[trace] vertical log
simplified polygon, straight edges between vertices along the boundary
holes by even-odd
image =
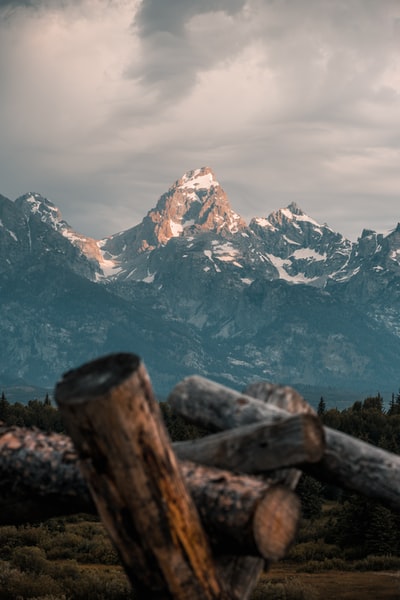
[[[263,559],[251,556],[221,556],[217,558],[217,564],[222,578],[229,586],[229,596],[230,600],[248,600],[256,585],[262,572],[266,567],[266,563]]]
[[[96,360],[66,374],[56,387],[55,396],[65,423],[80,456],[82,472],[86,479],[101,518],[120,555],[128,577],[145,598],[188,600],[226,598],[218,579],[208,542],[195,507],[186,489],[178,463],[170,443],[145,367],[137,356],[130,354],[117,354]]]

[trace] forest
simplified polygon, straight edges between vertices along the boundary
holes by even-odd
[[[252,595],[252,600],[284,598],[289,600],[314,599],[322,597],[319,586],[304,580],[307,573],[348,572],[352,577],[363,572],[398,572],[400,568],[400,516],[378,503],[327,484],[323,484],[304,474],[297,489],[302,503],[302,519],[296,542],[285,559],[279,563],[279,576],[271,577],[266,573]],[[99,600],[136,598],[130,588],[117,556],[99,520],[91,515],[75,515],[50,519],[44,522],[0,527],[0,599],[31,598],[52,600],[66,600],[70,598]],[[393,394],[386,410],[381,395],[355,402],[350,408],[340,411],[335,408],[328,409],[322,397],[318,405],[318,413],[324,425],[337,429],[395,453],[400,454],[400,394]],[[47,431],[64,432],[62,420],[48,395],[44,400],[32,400],[26,405],[9,403],[3,392],[0,401],[0,420],[7,425],[34,427]],[[166,426],[173,441],[192,439],[208,433],[184,422],[168,404],[162,401],[160,405]],[[398,597],[400,587],[393,587],[393,594],[377,596],[387,598]],[[330,597],[324,592],[324,600]]]

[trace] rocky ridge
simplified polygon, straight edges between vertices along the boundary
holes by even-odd
[[[4,351],[0,367],[0,378],[21,378],[39,385],[49,385],[65,370],[104,352],[126,350],[142,354],[162,394],[178,377],[195,372],[238,386],[258,377],[295,384],[349,388],[398,386],[397,377],[400,365],[400,225],[387,235],[365,230],[355,244],[327,225],[318,223],[293,203],[264,217],[253,218],[248,225],[231,207],[225,193],[212,170],[207,167],[187,172],[166,191],[138,225],[99,241],[75,232],[63,219],[59,209],[39,194],[27,194],[13,202],[0,195],[0,291],[2,298],[2,318],[0,329]]]

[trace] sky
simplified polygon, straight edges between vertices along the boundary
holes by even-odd
[[[264,217],[294,201],[309,215],[355,241],[365,227],[383,232],[395,227],[400,217],[400,1],[391,0],[0,0],[0,194],[13,199],[27,192],[39,192],[57,205],[70,225],[79,232],[99,239],[138,224],[159,198],[185,171],[209,165],[228,195],[232,207],[248,222],[252,217]]]

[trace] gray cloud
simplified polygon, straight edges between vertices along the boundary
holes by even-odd
[[[207,13],[215,13],[221,11],[229,15],[233,15],[243,8],[246,0],[193,0],[188,2],[187,0],[170,0],[166,2],[162,0],[146,0],[140,7],[135,21],[140,31],[140,35],[145,36],[153,35],[162,32],[167,32],[177,36],[182,36],[185,23],[193,17],[200,14]]]
[[[296,201],[310,215],[355,239],[363,227],[389,229],[399,220],[400,88],[400,6],[397,0],[335,0],[162,1],[112,0],[42,0],[31,10],[31,2],[0,2],[0,41],[0,193],[14,197],[29,190],[41,192],[55,201],[73,227],[97,238],[134,224],[155,204],[159,195],[186,170],[209,164],[214,168],[235,209],[248,219]]]
[[[134,23],[142,44],[142,53],[140,63],[134,62],[126,72],[127,77],[137,78],[146,85],[157,91],[164,104],[175,101],[177,97],[189,92],[196,82],[198,72],[208,68],[219,61],[231,57],[240,49],[239,34],[232,18],[239,13],[245,4],[245,0],[213,0],[197,1],[173,0],[166,2],[159,0],[148,0],[140,5]]]

